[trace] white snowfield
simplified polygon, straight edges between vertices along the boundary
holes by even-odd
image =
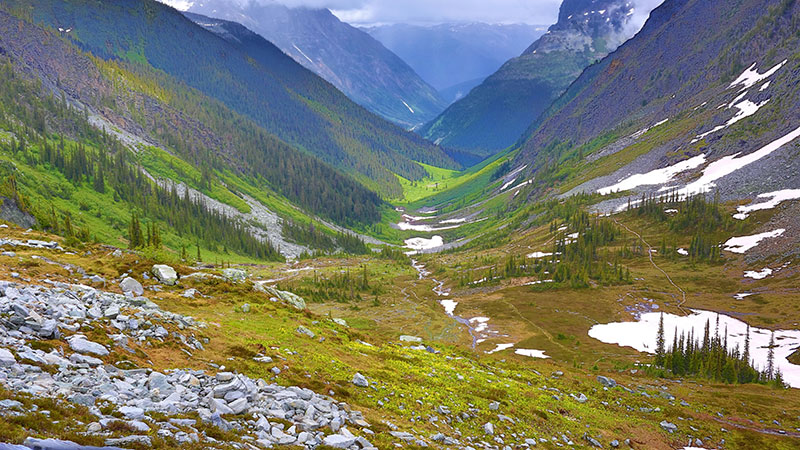
[[[756,68],[757,63],[754,63],[747,69],[735,80],[730,84],[729,89],[738,86],[742,86],[741,90],[747,89],[770,77],[786,64],[788,60],[785,60],[774,66],[763,74],[759,74]]]
[[[739,153],[721,158],[709,164],[704,170],[700,178],[687,186],[680,192],[684,195],[694,195],[707,192],[714,187],[716,181],[738,170],[763,158],[800,137],[800,127],[795,130],[752,153],[743,156]]]
[[[430,238],[425,238],[419,237],[407,239],[404,241],[405,247],[411,250],[418,251],[426,250],[436,248],[444,245],[443,237],[437,235]]]
[[[530,349],[516,349],[514,354],[535,358],[546,359],[551,358],[546,355],[544,351],[540,350]]]
[[[702,154],[667,167],[642,174],[635,174],[621,180],[617,183],[608,187],[599,189],[597,192],[602,195],[607,195],[616,192],[630,190],[640,186],[651,185],[660,185],[668,183],[678,174],[699,167],[706,162],[705,155]]]
[[[495,348],[493,350],[485,352],[488,354],[491,354],[508,349],[514,346],[514,344],[512,343],[505,343],[501,344],[497,344]]]
[[[782,202],[796,199],[800,199],[800,189],[788,189],[773,192],[765,193],[758,195],[758,199],[770,199],[764,202],[741,206],[737,208],[738,213],[733,216],[736,219],[743,220],[749,217],[749,213],[760,210],[772,209],[776,207]]]
[[[710,333],[713,337],[719,319],[719,335],[724,338],[727,329],[728,347],[743,350],[747,326],[745,323],[734,318],[708,311],[694,310],[687,316],[680,316],[664,313],[665,342],[672,343],[676,328],[679,335],[688,334],[693,330],[695,339],[702,341],[706,322],[710,323]],[[589,332],[589,336],[605,343],[631,347],[641,352],[655,353],[657,337],[661,313],[643,313],[637,322],[622,322],[594,325]],[[787,383],[794,388],[800,387],[800,366],[790,363],[787,359],[800,344],[800,331],[796,330],[775,330],[774,367],[780,371]],[[756,367],[762,370],[766,368],[771,330],[750,328],[750,356]]]
[[[765,268],[760,271],[747,271],[744,273],[744,277],[750,278],[758,280],[766,278],[768,276],[772,275],[773,271],[771,268]]]
[[[734,253],[744,254],[744,253],[757,246],[762,240],[781,236],[785,231],[785,229],[779,229],[772,231],[748,236],[734,237],[731,238],[723,244],[724,250]]]

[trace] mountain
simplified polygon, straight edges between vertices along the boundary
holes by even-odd
[[[534,40],[543,34],[546,27],[522,24],[450,23],[434,25],[399,24],[365,27],[364,30],[405,61],[425,80],[442,93],[446,100],[457,100],[452,97],[448,98],[444,93],[449,91],[451,96],[460,92],[466,95],[469,91],[463,84],[470,83],[470,89],[498,69],[508,60],[520,54]]]
[[[575,192],[601,192],[631,191],[636,195],[653,195],[674,189],[685,195],[714,191],[724,200],[741,200],[763,193],[800,186],[797,152],[800,121],[800,95],[796,89],[798,35],[791,30],[800,13],[800,7],[794,2],[740,1],[733,10],[724,2],[669,0],[655,10],[640,33],[598,64],[588,68],[542,118],[530,128],[517,159],[545,183],[564,183]],[[603,210],[619,207],[625,200],[608,200],[600,205]]]
[[[328,81],[357,103],[389,120],[408,128],[427,122],[441,112],[446,104],[437,91],[420,78],[404,61],[366,33],[340,21],[328,9],[292,8],[273,3],[257,2],[242,3],[240,7],[231,2],[220,0],[195,1],[188,10],[190,12],[241,23],[277,46],[297,62]]]
[[[145,64],[224,104],[232,110],[247,117],[282,140],[350,174],[388,198],[400,195],[401,189],[395,173],[407,179],[420,179],[428,174],[416,161],[443,167],[457,167],[442,150],[378,117],[352,102],[332,86],[297,64],[271,44],[250,32],[245,44],[226,40],[198,26],[171,8],[150,1],[120,2],[104,2],[105,7],[88,9],[81,1],[62,2],[43,0],[35,3],[13,2],[8,4],[25,10],[36,22],[48,25],[66,24],[74,30],[66,36],[84,50],[104,59],[118,59],[135,64]]]
[[[537,116],[548,107],[581,73],[586,67],[602,58],[638,31],[654,1],[602,0],[565,0],[561,6],[557,23],[551,26],[545,35],[532,44],[519,56],[509,61],[465,97],[449,107],[445,112],[419,130],[420,134],[439,144],[468,151],[483,157],[490,155],[513,144]]]

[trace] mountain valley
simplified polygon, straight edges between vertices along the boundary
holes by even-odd
[[[800,222],[800,4],[792,0],[666,0],[662,1],[563,0],[557,23],[446,111],[412,133],[414,121],[360,100],[285,49],[287,43],[266,33],[260,12],[283,24],[301,20],[306,39],[325,40],[308,15],[357,30],[326,9],[287,8],[277,3],[184,2],[181,12],[154,0],[7,0],[0,7],[0,449],[393,449],[633,448],[638,449],[794,449],[800,441]],[[311,57],[344,65],[372,84],[383,74],[354,43],[341,45],[356,59],[331,53]],[[445,84],[412,74],[421,84],[397,82],[414,95],[427,96]],[[405,43],[413,55],[435,55],[439,47]],[[373,35],[394,27],[375,25]]]

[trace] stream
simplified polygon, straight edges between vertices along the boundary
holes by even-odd
[[[429,278],[437,285],[431,290],[437,295],[440,305],[442,305],[447,315],[458,323],[466,326],[472,339],[471,348],[475,349],[478,343],[479,336],[478,331],[472,324],[471,320],[454,314],[454,311],[458,303],[452,300],[445,298],[450,295],[450,290],[444,287],[444,281],[440,281],[434,278]],[[418,273],[419,280],[427,279],[432,274],[426,270],[425,266],[412,258],[412,266]]]

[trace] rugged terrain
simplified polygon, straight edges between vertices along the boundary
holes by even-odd
[[[610,0],[594,1],[569,0],[562,3],[557,23],[518,56],[508,61],[465,97],[449,107],[446,111],[419,130],[420,134],[437,143],[467,151],[482,157],[492,155],[516,142],[533,121],[557,99],[585,68],[601,59],[638,31],[655,2]]]
[[[277,46],[297,62],[325,79],[354,101],[372,112],[407,128],[417,126],[428,121],[440,113],[446,105],[436,90],[423,80],[406,62],[365,32],[341,21],[328,10],[305,7],[288,7],[273,3],[248,3],[237,9],[229,3],[216,0],[195,1],[187,11],[220,19],[224,19],[243,24]]]

